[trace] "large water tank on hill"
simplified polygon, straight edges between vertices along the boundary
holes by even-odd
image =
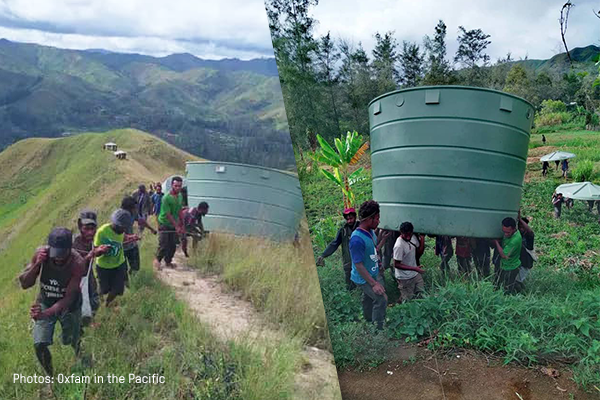
[[[189,205],[194,207],[204,200],[209,204],[209,214],[203,218],[204,227],[209,231],[230,233],[241,235],[268,237],[277,240],[292,240],[296,234],[304,206],[298,177],[293,174],[273,169],[243,164],[201,161],[203,162],[186,162],[186,175]]]
[[[381,206],[381,227],[397,230],[402,221],[411,221],[418,232],[446,235],[489,238],[502,236],[501,222],[506,216],[516,217],[520,205],[530,132],[534,111],[532,105],[519,97],[489,89],[456,86],[435,86],[414,88],[388,93],[374,99],[369,105],[369,116],[371,135],[373,197]]]

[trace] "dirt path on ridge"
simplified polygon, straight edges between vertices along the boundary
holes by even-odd
[[[254,340],[258,342],[266,340],[269,342],[286,340],[287,336],[284,332],[275,328],[273,324],[269,324],[250,302],[244,300],[240,294],[232,291],[219,282],[218,277],[202,276],[195,270],[186,266],[185,260],[179,250],[174,259],[177,269],[164,268],[156,275],[164,282],[173,288],[178,298],[186,302],[194,313],[203,323],[207,325],[216,336],[223,341]],[[337,373],[332,355],[328,352],[314,347],[306,346],[303,352],[304,365],[301,370],[296,373],[294,393],[294,399],[301,400],[319,399],[328,400],[339,399],[339,386]]]

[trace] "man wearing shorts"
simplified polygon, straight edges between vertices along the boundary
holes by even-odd
[[[97,258],[97,271],[100,284],[100,291],[101,295],[107,295],[106,302],[107,307],[113,302],[116,297],[123,294],[125,281],[125,275],[127,272],[127,264],[125,258],[123,246],[123,241],[128,242],[140,239],[138,236],[125,234],[125,231],[130,224],[132,218],[130,213],[122,209],[117,209],[111,216],[111,223],[103,224],[97,231],[94,240],[94,246],[98,247],[104,245],[109,246],[109,250],[101,256]]]
[[[423,267],[418,265],[417,260],[417,251],[420,247],[421,243],[414,231],[412,223],[408,222],[403,222],[400,226],[400,236],[397,240],[393,250],[395,272],[399,290],[401,295],[400,302],[405,302],[421,295],[424,289],[424,282],[422,276],[424,272]]]
[[[72,251],[72,232],[65,228],[54,228],[48,238],[48,245],[39,247],[19,279],[22,288],[26,289],[33,286],[39,275],[40,291],[35,303],[30,307],[30,314],[35,323],[33,331],[34,347],[37,358],[47,374],[53,376],[53,371],[51,354],[48,348],[53,342],[54,330],[57,321],[61,323],[62,333],[62,343],[73,347],[75,354],[79,355],[79,350],[81,326],[81,309],[80,282],[84,272],[84,260],[76,251]]]

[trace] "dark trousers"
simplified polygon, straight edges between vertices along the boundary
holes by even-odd
[[[125,280],[128,281],[128,276],[133,274],[140,270],[140,261],[139,248],[140,247],[136,246],[128,250],[124,250],[124,254],[126,258],[127,262],[129,266],[128,274],[125,275]]]
[[[440,269],[444,275],[450,271],[450,267],[449,263],[452,257],[452,255],[441,255],[441,260]]]
[[[364,319],[368,322],[375,322],[378,329],[382,329],[385,319],[387,304],[386,296],[375,294],[370,284],[367,283],[358,285],[363,292],[362,301]],[[380,273],[376,279],[381,285],[384,285],[383,277]]]
[[[483,254],[474,254],[473,257],[474,263],[477,270],[480,275],[484,278],[485,278],[490,275],[490,254],[485,253]]]
[[[159,245],[156,256],[157,260],[160,262],[164,259],[167,264],[170,264],[176,251],[176,247],[178,242],[178,236],[174,228],[163,226],[159,226]]]
[[[506,293],[511,294],[520,293],[523,289],[523,283],[516,281],[519,274],[519,268],[512,270],[505,270],[500,268],[498,272],[496,285],[498,288],[502,287]]]
[[[344,268],[345,278],[347,291],[348,290],[350,291],[355,289],[356,288],[356,284],[351,280],[351,273],[352,269],[350,265],[350,268]]]
[[[464,275],[469,274],[471,271],[471,258],[469,257],[465,257],[457,256],[457,261],[459,273],[463,274]]]

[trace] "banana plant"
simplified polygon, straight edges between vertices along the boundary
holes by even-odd
[[[335,150],[317,133],[317,137],[320,147],[315,156],[316,161],[327,165],[333,169],[333,173],[324,168],[319,168],[323,175],[340,187],[343,193],[344,207],[347,208],[352,207],[355,201],[355,197],[351,188],[352,184],[360,180],[361,175],[364,169],[361,167],[349,174],[350,167],[356,164],[369,147],[369,142],[363,142],[363,137],[355,131],[347,133],[345,137],[337,138],[334,139]]]

